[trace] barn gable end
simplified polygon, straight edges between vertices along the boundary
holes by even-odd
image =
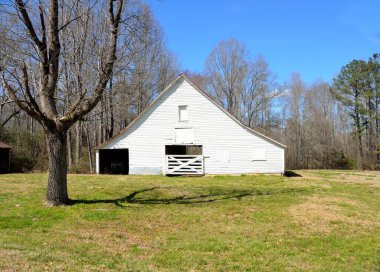
[[[204,93],[190,82],[185,76],[181,75],[126,129],[110,141],[98,147],[98,149],[129,149],[129,174],[162,174],[165,167],[165,146],[173,145],[178,142],[201,146],[205,162],[205,173],[248,173],[252,172],[269,173],[284,173],[284,150],[285,146],[244,126],[213,101]],[[99,151],[97,151],[97,158],[99,161]]]

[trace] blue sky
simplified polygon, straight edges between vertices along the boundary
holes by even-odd
[[[342,66],[354,59],[366,59],[374,53],[380,51],[380,0],[374,0],[302,0],[260,0],[218,0],[148,0],[158,21],[164,30],[169,48],[177,55],[183,70],[202,72],[206,58],[219,41],[230,38],[234,38],[244,43],[252,56],[262,55],[268,61],[273,72],[276,73],[280,82],[287,80],[293,72],[298,72],[308,84],[318,79],[329,81],[337,74]]]

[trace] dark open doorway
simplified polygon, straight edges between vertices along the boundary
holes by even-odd
[[[202,155],[202,145],[166,145],[165,148],[165,155]]]
[[[129,172],[129,150],[127,149],[100,149],[99,152],[99,168],[100,174],[128,174]]]
[[[0,174],[5,173],[9,173],[10,171],[10,167],[11,149],[9,148],[1,148],[0,146]]]

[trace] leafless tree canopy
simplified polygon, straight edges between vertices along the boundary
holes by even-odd
[[[272,118],[272,114],[271,110],[274,99],[280,95],[282,91],[276,80],[276,76],[272,73],[266,60],[261,56],[251,59],[248,51],[243,44],[233,39],[230,39],[219,43],[209,56],[206,62],[205,71],[208,82],[204,84],[205,88],[224,108],[249,127],[261,129],[268,133],[276,118]]]
[[[71,141],[68,131],[73,124],[83,119],[103,100],[102,114],[113,114],[113,78],[117,78],[121,72],[131,76],[139,75],[139,82],[155,81],[156,85],[170,79],[175,68],[172,68],[173,58],[165,51],[161,34],[148,7],[138,2],[133,3],[123,0],[101,0],[95,1],[85,0],[57,1],[59,0],[33,1],[15,0],[1,6],[1,37],[3,42],[1,46],[1,73],[3,84],[9,98],[3,100],[2,107],[11,100],[20,108],[40,124],[45,132],[49,162],[49,174],[47,202],[54,205],[68,202],[66,183],[67,159],[72,163],[71,153],[67,156],[67,140]],[[152,86],[140,86],[133,77],[128,83],[138,91],[139,112],[154,95],[147,92],[152,90]],[[81,151],[82,125],[77,123],[77,160],[79,160]],[[107,138],[112,136],[114,119],[111,115],[111,125],[106,125]],[[154,78],[159,73],[164,73],[166,77]],[[13,111],[9,117],[19,114]],[[3,120],[4,125],[9,121]]]

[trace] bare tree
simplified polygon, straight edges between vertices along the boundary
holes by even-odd
[[[269,68],[269,65],[262,56],[250,61],[249,53],[243,44],[235,40],[229,40],[220,42],[207,59],[205,67],[205,74],[201,80],[202,84],[207,86],[206,89],[224,108],[248,126],[258,128],[267,133],[271,126],[272,104],[273,99],[280,95],[282,92],[276,83],[276,78]],[[201,79],[196,74],[192,78]]]
[[[129,46],[123,51],[124,55],[116,65],[110,83],[107,88],[102,97],[101,103],[96,107],[96,113],[92,114],[88,119],[94,122],[100,122],[97,126],[98,134],[98,140],[93,141],[94,144],[98,144],[110,138],[117,133],[131,122],[133,118],[146,108],[153,100],[178,74],[178,65],[175,57],[167,48],[165,43],[163,31],[157,22],[149,6],[143,3],[138,2],[132,4],[134,17],[128,24],[133,25],[128,34],[128,39],[122,43]]]
[[[186,76],[188,78],[198,87],[205,91],[207,90],[207,86],[210,84],[210,80],[207,76],[202,73],[189,71],[190,70],[187,70],[183,72]]]
[[[286,132],[285,132],[287,140],[286,142],[288,146],[286,154],[287,158],[287,165],[291,167],[291,169],[297,169],[302,168],[303,150],[304,137],[303,124],[303,116],[302,116],[304,101],[303,103],[304,95],[305,90],[306,92],[306,87],[299,74],[293,74],[288,89],[287,88],[286,105],[288,114],[286,128]]]
[[[39,122],[45,131],[49,161],[49,170],[46,200],[46,205],[61,205],[70,203],[67,191],[67,131],[74,124],[93,109],[100,100],[110,78],[116,59],[118,41],[123,12],[123,0],[109,0],[106,7],[108,20],[107,26],[108,38],[97,41],[98,46],[94,48],[98,57],[97,66],[97,72],[92,90],[86,90],[74,101],[70,105],[65,104],[64,96],[61,92],[62,78],[61,74],[62,60],[62,33],[67,26],[73,23],[79,23],[83,16],[88,10],[92,10],[93,25],[94,29],[104,19],[101,5],[96,10],[90,2],[82,7],[82,14],[78,17],[69,16],[61,20],[60,13],[67,8],[77,8],[80,1],[69,1],[61,2],[57,0],[50,0],[46,6],[41,0],[38,4],[33,1],[16,0],[9,6],[5,7],[2,11],[2,16],[10,16],[10,22],[15,22],[10,28],[14,34],[9,37],[9,46],[17,46],[18,51],[7,64],[2,67],[2,78],[5,86],[12,100],[23,110]]]
[[[250,127],[261,128],[264,132],[268,133],[272,125],[272,119],[275,120],[272,116],[272,101],[281,94],[283,90],[276,83],[276,76],[272,73],[266,60],[261,56],[248,63],[249,70],[245,80],[245,85],[240,99],[241,105],[240,117],[245,124]]]
[[[206,60],[205,71],[206,76],[210,79],[209,91],[225,109],[236,117],[239,117],[240,97],[243,91],[245,81],[248,71],[248,64],[246,60],[248,53],[244,45],[233,39],[230,39],[219,43]]]
[[[154,17],[150,8],[145,3],[139,6],[138,18],[140,23],[136,33],[132,36],[131,47],[131,69],[126,79],[128,94],[133,100],[132,104],[135,108],[136,115],[141,113],[145,108],[173,78],[176,73],[174,57],[169,53],[165,46],[163,32]]]
[[[288,146],[286,154],[286,164],[289,169],[297,169],[346,168],[350,167],[347,157],[352,156],[352,143],[350,140],[350,132],[348,129],[347,116],[339,107],[329,90],[330,86],[326,83],[318,80],[309,86],[304,83],[299,74],[293,74],[290,82],[287,84],[288,88],[283,94],[283,100],[281,104],[285,111],[284,122],[285,122],[283,140]]]

